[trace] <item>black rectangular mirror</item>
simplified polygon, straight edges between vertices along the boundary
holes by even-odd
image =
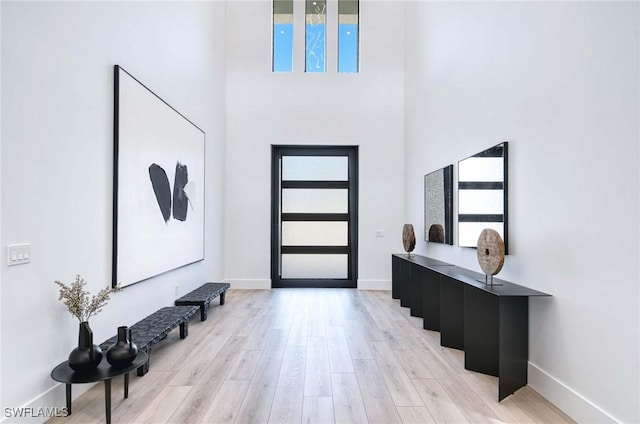
[[[505,246],[505,254],[508,254],[508,232],[507,171],[508,167],[507,142],[499,144],[458,162],[458,244],[462,247],[476,247],[480,233],[486,228],[494,229],[501,235]]]
[[[448,244],[453,245],[453,165],[450,165],[425,175],[424,180],[425,218],[425,223],[424,227],[425,235],[425,241]]]

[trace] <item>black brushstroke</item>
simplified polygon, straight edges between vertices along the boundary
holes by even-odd
[[[187,216],[188,204],[188,199],[184,191],[184,188],[188,182],[188,172],[187,165],[183,165],[177,161],[176,166],[173,193],[173,217],[178,220],[185,221]]]
[[[169,222],[171,211],[171,189],[165,170],[160,166],[154,163],[149,166],[149,174],[155,195],[160,209],[165,222]]]

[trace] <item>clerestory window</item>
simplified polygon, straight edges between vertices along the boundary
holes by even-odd
[[[294,39],[294,0],[273,0],[272,72],[294,72],[294,46],[304,44],[305,48],[304,54],[305,60],[304,71],[310,73],[327,73],[327,49],[332,56],[337,57],[337,73],[359,73],[359,0],[338,0],[336,10],[327,9],[327,0],[305,0],[304,19],[304,43],[296,43]],[[328,22],[337,22],[337,45],[327,46],[327,40]]]

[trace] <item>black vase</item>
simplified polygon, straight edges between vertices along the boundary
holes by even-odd
[[[71,351],[68,359],[69,365],[73,370],[82,372],[94,370],[101,362],[103,355],[102,351],[99,346],[93,345],[93,334],[88,322],[81,322],[79,326],[79,332],[78,347]]]
[[[107,360],[112,367],[117,368],[122,368],[130,365],[137,355],[138,350],[137,346],[133,343],[131,336],[131,329],[125,326],[120,326],[117,331],[117,342],[107,350]]]

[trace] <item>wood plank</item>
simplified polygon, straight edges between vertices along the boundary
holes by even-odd
[[[392,349],[412,349],[416,347],[416,343],[414,339],[409,338],[397,333],[391,329],[385,329],[381,331],[383,337],[383,341],[388,343]]]
[[[354,372],[353,364],[351,358],[343,327],[327,326],[327,342],[330,366],[332,373],[339,372],[343,372],[350,373]]]
[[[417,349],[403,349],[394,351],[396,357],[397,357],[400,364],[407,375],[411,379],[415,379],[434,378],[433,374],[430,369],[428,364],[429,360],[428,356],[424,352]]]
[[[257,369],[251,381],[248,389],[235,422],[242,423],[267,423],[271,410],[271,406],[277,385],[284,355],[287,338],[285,330],[271,330],[269,341],[264,351]]]
[[[475,391],[474,391],[466,384],[457,370],[448,365],[447,361],[440,356],[435,349],[429,347],[428,351],[431,352],[434,364],[432,368],[432,372],[442,386],[463,413],[472,423],[481,420],[499,420],[496,415],[482,400]]]
[[[440,384],[436,379],[417,379],[412,381],[432,417],[436,423],[467,423],[467,420],[455,403],[449,396]]]
[[[373,354],[376,363],[388,390],[394,402],[395,406],[422,406],[424,405],[418,393],[403,369],[394,352],[386,342],[373,342],[372,347]]]
[[[376,326],[381,329],[387,330],[393,328],[392,320],[390,311],[390,307],[393,304],[387,304],[387,307],[380,307],[380,306],[374,296],[373,292],[369,292],[367,296],[363,297],[363,303],[370,315]]]
[[[396,407],[384,381],[379,369],[374,360],[354,360],[354,366],[367,416],[369,423],[380,423],[384,424],[393,423],[401,423]]]
[[[426,407],[422,406],[423,407],[397,407],[398,412],[401,418],[403,424],[436,424]]]
[[[523,423],[530,424],[535,423],[532,417],[523,411],[515,402],[511,396],[498,403],[496,398],[498,391],[498,378],[474,372],[470,372],[462,377],[471,389],[476,392],[489,408],[499,417],[501,421],[509,423]]]
[[[305,312],[297,312],[293,314],[293,319],[290,330],[288,338],[288,345],[301,346],[307,346],[308,330],[308,320]]]
[[[335,289],[329,289],[324,297],[325,301],[322,305],[324,313],[325,319],[325,324],[328,328],[330,326],[335,327],[343,325],[343,320],[341,308],[339,306],[339,300]]]
[[[542,423],[575,423],[572,419],[533,390],[527,386],[522,388],[512,395],[511,395],[510,399],[537,422]]]
[[[231,424],[235,421],[243,399],[249,385],[249,381],[245,380],[226,380],[222,385],[220,390],[211,403],[201,422],[203,424]]]
[[[302,408],[304,393],[304,379],[306,355],[306,346],[300,346],[294,345],[287,347],[283,360],[269,418],[269,423],[297,423],[301,421],[302,415]]]
[[[261,317],[247,338],[247,342],[245,346],[245,350],[264,350],[269,341],[271,334],[270,330],[275,320],[275,315],[270,314]]]
[[[317,313],[310,313],[308,321],[308,337],[326,337],[326,333],[325,316],[318,304],[315,306],[311,306],[316,308]]]
[[[322,337],[309,337],[306,352],[307,358],[305,366],[304,391],[304,396],[321,397],[331,396],[331,371],[329,361],[327,342],[326,338]]]
[[[136,423],[147,424],[166,423],[179,406],[184,400],[193,387],[190,386],[166,386],[144,410],[140,416],[136,419]]]
[[[193,389],[171,417],[169,421],[175,423],[199,422],[206,412],[212,400],[215,396],[222,385],[229,370],[238,359],[237,352],[242,349],[246,341],[246,337],[234,337],[230,338],[220,351],[216,357],[207,362],[205,367],[200,361],[200,374],[195,378],[191,380],[194,381]],[[179,380],[178,375],[168,384],[172,385]]]
[[[386,340],[385,336],[381,330],[376,324],[365,304],[366,300],[365,299],[371,295],[363,294],[368,292],[359,290],[356,293],[359,299],[359,317],[358,324],[363,333],[364,338],[367,342],[378,341],[384,341]]]
[[[303,408],[302,423],[309,424],[328,424],[335,423],[334,411],[333,408],[333,401],[332,397],[304,397]]]
[[[231,367],[227,376],[227,380],[250,380],[257,368],[259,362],[263,352],[259,350],[241,350],[236,361]]]
[[[344,330],[347,343],[352,359],[373,359],[373,354],[370,346],[366,339],[365,333],[362,328],[360,323],[356,321],[345,321]]]
[[[121,389],[116,389],[113,381],[112,383],[112,422],[135,422],[144,410],[146,406],[153,402],[168,385],[175,375],[175,372],[159,371],[152,367],[149,372],[144,377],[140,377],[130,374],[129,394],[129,399],[115,400],[122,395],[115,396],[114,393],[122,393]],[[104,411],[104,393],[103,384],[98,384],[101,389],[98,399],[102,403],[98,406]]]
[[[246,337],[230,337],[222,336],[219,342],[214,344],[217,347],[211,349],[216,352],[213,356],[209,353],[190,358],[190,363],[179,372],[177,372],[169,384],[177,386],[193,386],[203,379],[208,379],[213,375],[217,376],[220,372],[224,371],[225,376],[228,368],[237,358],[237,352],[242,349],[246,341]],[[212,364],[216,366],[209,365],[203,368],[202,363]]]
[[[333,373],[331,378],[335,419],[336,423],[351,423],[356,424],[368,422],[366,413],[359,386],[355,373]]]

